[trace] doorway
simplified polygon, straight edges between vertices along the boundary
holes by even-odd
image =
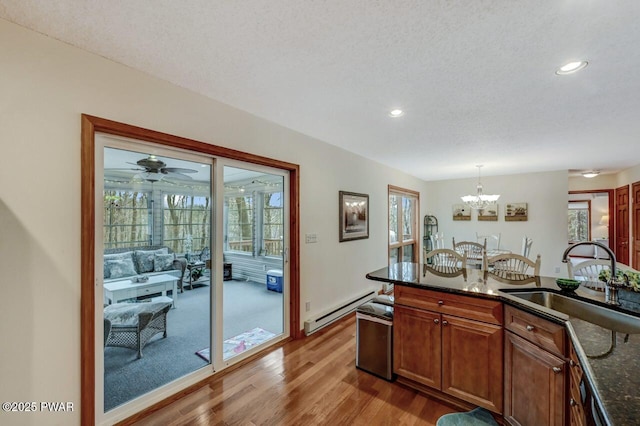
[[[299,314],[299,166],[289,163],[225,148],[87,115],[82,115],[82,187],[81,298],[81,351],[82,423],[90,424],[105,421],[103,399],[103,358],[101,354],[104,348],[102,320],[103,312],[97,302],[104,300],[102,248],[103,227],[95,225],[103,215],[96,213],[104,208],[104,195],[100,186],[95,183],[102,178],[102,153],[97,149],[96,138],[98,133],[112,136],[132,139],[142,144],[149,144],[159,149],[167,149],[172,153],[166,156],[176,160],[192,155],[197,158],[186,160],[201,163],[200,158],[234,160],[260,166],[271,167],[288,173],[290,185],[286,186],[288,202],[287,218],[289,231],[285,238],[285,256],[288,261],[288,273],[288,291],[285,310],[288,314],[283,328],[294,338],[301,337]],[[214,361],[212,367],[202,368],[161,388],[160,392],[152,392],[119,407],[116,415],[109,417],[109,421],[119,421],[146,411],[167,405],[172,401],[172,396],[193,385],[231,364],[239,362],[257,352],[249,351],[225,363]],[[222,296],[222,288],[216,281],[222,282],[223,264],[222,250],[212,250],[210,266],[218,272],[211,275],[210,287],[213,298]],[[211,304],[211,313],[215,327],[211,327],[210,340],[213,354],[220,353],[222,338],[220,314],[223,309],[217,309]],[[180,294],[178,289],[168,288],[160,292],[162,298],[177,299],[170,304],[169,316],[174,309],[179,309]],[[222,215],[213,213],[210,222],[215,223],[212,248],[220,243]],[[217,191],[213,211],[219,203],[217,198],[222,196],[223,177],[221,169],[216,167],[214,161],[212,178],[222,190]],[[147,233],[154,234],[157,230],[157,225],[152,220]],[[112,304],[118,297],[112,295]],[[135,160],[133,166],[141,166]],[[100,189],[100,197],[95,193]],[[287,338],[283,333],[280,338]]]

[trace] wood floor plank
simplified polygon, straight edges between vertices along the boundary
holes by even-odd
[[[410,425],[433,426],[440,416],[456,410],[395,382],[389,382],[355,367],[356,338],[355,315],[351,315],[308,337],[289,342],[267,354],[227,373],[222,372],[207,380],[204,386],[134,423],[123,423],[139,425],[297,425]]]

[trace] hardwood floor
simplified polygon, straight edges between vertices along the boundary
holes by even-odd
[[[212,377],[207,385],[138,421],[136,425],[368,425],[434,425],[440,416],[456,410],[396,383],[391,383],[355,368],[355,315],[354,314],[306,338],[287,343],[264,356],[227,373]]]

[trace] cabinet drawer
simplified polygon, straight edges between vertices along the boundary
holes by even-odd
[[[564,326],[543,319],[532,314],[517,309],[510,306],[505,306],[505,328],[555,354],[565,356],[566,354],[566,338]]]
[[[400,286],[396,286],[394,290],[395,294],[395,303],[398,304],[442,313],[499,325],[503,323],[503,315],[502,302],[494,300],[483,299],[479,297],[466,296],[410,287]]]
[[[572,380],[576,381],[578,383],[582,380],[583,371],[573,345],[571,343],[569,346],[569,357],[570,361],[569,362]]]

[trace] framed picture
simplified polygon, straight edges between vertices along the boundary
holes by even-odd
[[[453,221],[471,221],[471,208],[464,204],[453,204]]]
[[[511,204],[506,204],[505,209],[505,221],[528,221],[528,207],[527,203],[509,203]]]
[[[498,221],[498,203],[490,203],[486,208],[482,209],[478,209],[478,221]]]
[[[362,194],[344,191],[339,191],[339,242],[369,238],[369,196],[366,194]]]

